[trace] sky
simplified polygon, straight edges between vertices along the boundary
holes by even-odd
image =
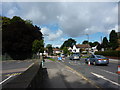
[[[106,37],[107,37],[109,41],[109,34],[111,31],[112,30],[116,30],[117,33],[118,31],[118,2],[99,2],[95,1],[97,2],[2,2],[2,16],[5,16],[11,18],[14,16],[19,16],[24,19],[26,20],[28,19],[32,21],[34,25],[36,25],[40,27],[42,32],[44,36],[45,45],[50,44],[51,44],[55,47],[60,47],[66,39],[72,38],[76,40],[78,45],[79,42],[81,44],[84,40],[88,40],[89,37],[89,41],[94,42],[96,41],[101,42],[101,38]]]

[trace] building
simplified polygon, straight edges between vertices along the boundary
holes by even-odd
[[[57,48],[54,48],[53,50],[53,54],[60,54],[61,52],[61,50]]]
[[[91,49],[90,45],[86,44],[76,44],[78,45],[74,45],[72,49],[71,47],[69,48],[68,49],[68,50],[74,53],[79,53],[81,49],[82,50],[86,51],[91,50]]]

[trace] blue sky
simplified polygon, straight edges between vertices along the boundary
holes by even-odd
[[[106,36],[109,40],[109,35],[110,31],[114,29],[117,33],[119,27],[117,21],[118,23],[118,3],[116,2],[72,2],[33,2],[11,2],[5,3],[6,2],[2,3],[2,16],[6,16],[11,18],[14,16],[19,16],[24,19],[28,19],[32,20],[33,24],[38,26],[40,27],[42,32],[45,36],[44,41],[45,39],[45,45],[50,44],[51,44],[56,47],[57,46],[61,46],[62,43],[69,38],[73,38],[74,39],[79,43],[81,44],[84,40],[87,40],[87,38],[86,34],[89,34],[89,41],[93,42],[96,41],[101,42],[101,36],[102,38]]]

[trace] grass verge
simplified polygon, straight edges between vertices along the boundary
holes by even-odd
[[[56,60],[52,58],[47,58],[52,61],[56,61]]]

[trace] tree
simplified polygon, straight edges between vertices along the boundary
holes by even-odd
[[[98,51],[101,51],[102,47],[101,44],[98,43],[97,47],[96,47]]]
[[[2,54],[4,55],[6,53],[13,59],[17,59],[15,60],[20,59],[18,60],[22,59],[21,60],[28,58],[31,58],[33,53],[32,51],[32,47],[33,41],[38,40],[43,40],[42,34],[40,30],[38,30],[35,26],[31,24],[26,23],[24,22],[26,21],[21,18],[17,16],[15,16],[11,19],[6,17],[2,17],[2,23],[3,21],[2,30]]]
[[[47,44],[47,46],[46,46],[48,54],[51,55],[53,54],[53,49],[51,44]]]
[[[103,44],[101,44],[105,51],[106,50],[107,50],[109,46],[109,44],[107,38],[108,37],[104,37],[102,43]]]
[[[33,53],[38,53],[36,52],[43,53],[44,53],[44,45],[43,40],[36,40],[33,42],[32,49]]]
[[[116,30],[112,30],[110,33],[109,37],[110,47],[114,50],[119,46],[118,41],[118,37],[116,32],[114,31]]]
[[[74,39],[70,38],[64,42],[61,47],[62,50],[64,47],[71,47],[76,44],[76,41]]]
[[[64,47],[63,50],[63,54],[67,55],[70,54],[70,53],[67,47]]]
[[[88,44],[88,40],[87,42],[86,40],[81,43],[83,44]]]

